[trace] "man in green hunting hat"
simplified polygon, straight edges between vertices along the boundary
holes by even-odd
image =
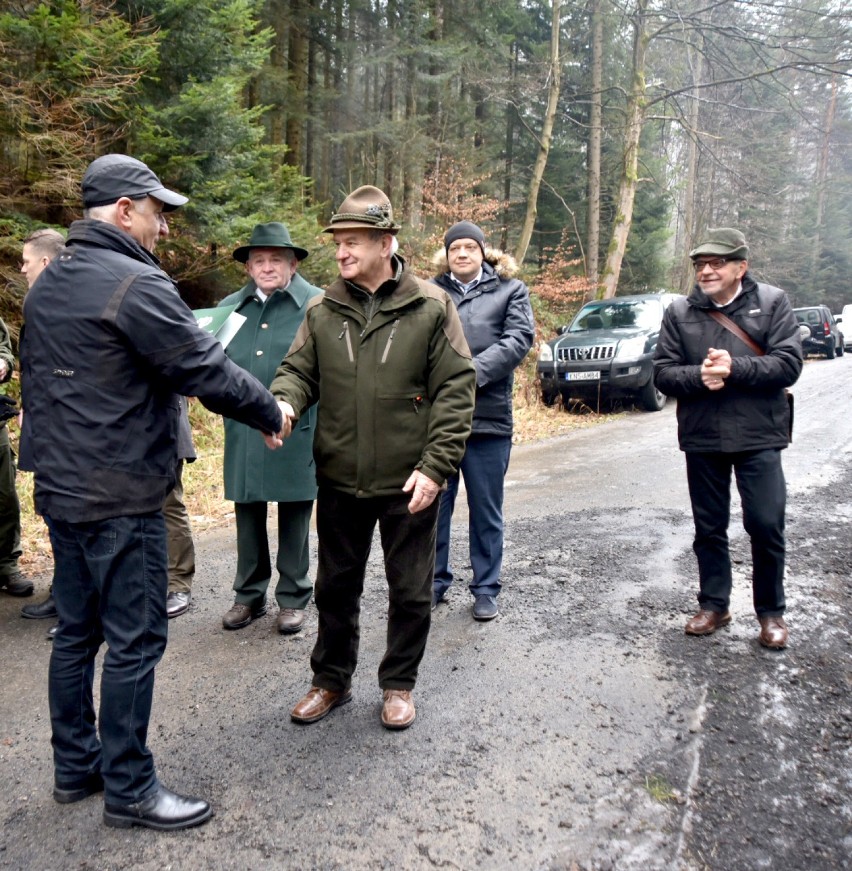
[[[296,430],[316,402],[318,423],[314,448],[319,486],[316,517],[319,546],[315,596],[319,628],[311,660],[313,685],[290,713],[295,723],[314,723],[351,699],[351,681],[358,659],[360,602],[374,530],[379,525],[389,594],[386,652],[379,667],[378,680],[383,696],[381,723],[388,729],[406,729],[415,719],[412,693],[429,632],[439,490],[458,467],[470,429],[474,401],[475,371],[456,309],[443,290],[412,275],[395,246],[396,224],[388,196],[376,187],[366,184],[348,195],[325,231],[333,234],[339,275],[322,297],[312,300],[298,334],[275,378],[273,392]]]
[[[278,452],[269,451],[247,426],[225,419],[224,497],[234,502],[237,537],[237,566],[234,584],[235,602],[223,618],[224,629],[235,630],[244,627],[266,612],[266,592],[273,572],[267,535],[267,502],[278,504],[278,531],[275,596],[278,605],[277,630],[283,634],[298,633],[302,627],[313,588],[309,574],[309,526],[316,489],[312,445],[316,415],[313,407],[303,415],[291,436]],[[294,245],[284,223],[272,222],[256,225],[247,244],[234,250],[233,258],[244,265],[250,279],[244,287],[222,300],[219,306],[232,306],[247,319],[226,348],[226,355],[268,386],[293,340],[309,301],[322,292],[297,274],[298,264],[308,256],[308,250]]]

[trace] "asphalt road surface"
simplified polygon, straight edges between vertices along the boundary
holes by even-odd
[[[206,534],[198,539],[199,568],[191,611],[171,623],[169,648],[160,667],[149,740],[165,785],[210,799],[217,814],[206,826],[180,833],[106,829],[100,796],[67,807],[54,804],[46,695],[47,622],[19,619],[20,599],[0,598],[0,869],[115,869],[547,869],[571,871],[650,869],[825,871],[852,867],[850,651],[849,620],[852,502],[852,358],[808,361],[796,392],[796,433],[784,462],[789,486],[788,651],[761,649],[750,601],[748,545],[737,522],[731,525],[736,564],[732,625],[704,640],[684,636],[682,625],[695,608],[696,578],[683,458],[677,449],[673,403],[659,414],[632,412],[596,428],[514,449],[507,490],[507,543],[499,618],[485,625],[471,621],[463,509],[458,512],[453,550],[459,582],[436,612],[415,695],[419,715],[410,730],[394,734],[381,728],[376,669],[383,650],[386,595],[378,544],[373,550],[362,612],[361,658],[350,703],[311,727],[291,724],[288,712],[309,685],[316,616],[312,605],[302,634],[283,638],[275,633],[275,609],[240,632],[223,632],[220,618],[230,605],[235,553],[233,528]],[[50,581],[38,578],[38,599]]]

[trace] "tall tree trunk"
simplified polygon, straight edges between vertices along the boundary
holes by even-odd
[[[268,7],[269,22],[274,31],[274,35],[269,62],[274,71],[274,76],[280,73],[283,80],[283,70],[287,62],[287,52],[289,21],[289,17],[286,0],[270,0]],[[271,102],[271,106],[266,118],[269,142],[274,145],[279,145],[285,142],[285,109],[279,95]]]
[[[698,145],[700,114],[700,93],[699,84],[704,60],[695,57],[691,47],[687,46],[687,57],[692,69],[693,90],[688,115],[688,127],[687,176],[684,197],[683,220],[683,228],[676,285],[684,293],[689,293],[694,283],[694,272],[687,254],[692,248],[697,229],[695,215],[695,198],[697,182],[698,160]]]
[[[828,174],[830,151],[830,146],[836,111],[838,86],[836,73],[831,78],[831,94],[823,128],[823,139],[817,169],[815,184],[817,197],[813,246],[811,254],[811,274],[816,278],[817,272],[822,251],[822,234],[825,218],[826,185]],[[848,325],[844,325],[848,332],[852,328]]]
[[[503,198],[503,213],[500,243],[500,249],[504,251],[508,250],[508,230],[510,218],[515,131],[517,120],[517,75],[518,45],[516,40],[510,46],[507,90],[506,123]]]
[[[527,252],[532,235],[537,213],[537,201],[539,190],[546,166],[549,152],[554,122],[557,110],[561,84],[560,38],[561,24],[561,0],[552,0],[552,8],[549,85],[547,102],[539,147],[528,194],[526,214],[520,238],[515,253],[518,264],[522,264]]]
[[[599,277],[600,220],[602,116],[602,71],[603,37],[602,0],[591,0],[590,6],[592,43],[591,48],[591,104],[589,122],[588,153],[587,157],[588,201],[586,248],[586,274],[589,287],[587,299],[594,298],[597,294]]]
[[[615,296],[632,221],[633,209],[638,178],[638,163],[639,143],[643,124],[646,99],[645,65],[647,45],[646,14],[648,0],[637,0],[636,10],[631,19],[634,31],[631,88],[627,104],[627,119],[621,177],[615,215],[605,268],[602,278],[603,298],[607,299]]]
[[[306,11],[305,0],[291,0],[291,14],[288,56],[288,70],[290,103],[288,107],[286,127],[286,142],[288,149],[285,159],[287,164],[297,167],[302,166],[302,139],[305,114],[304,108],[307,91],[308,71],[308,42],[306,34]]]

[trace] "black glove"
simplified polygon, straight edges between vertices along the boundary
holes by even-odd
[[[17,416],[19,411],[16,401],[11,397],[0,394],[0,422],[4,422]]]

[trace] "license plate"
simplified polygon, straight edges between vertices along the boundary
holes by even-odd
[[[565,381],[589,381],[600,380],[600,376],[601,374],[599,370],[591,370],[593,371],[565,372]]]

